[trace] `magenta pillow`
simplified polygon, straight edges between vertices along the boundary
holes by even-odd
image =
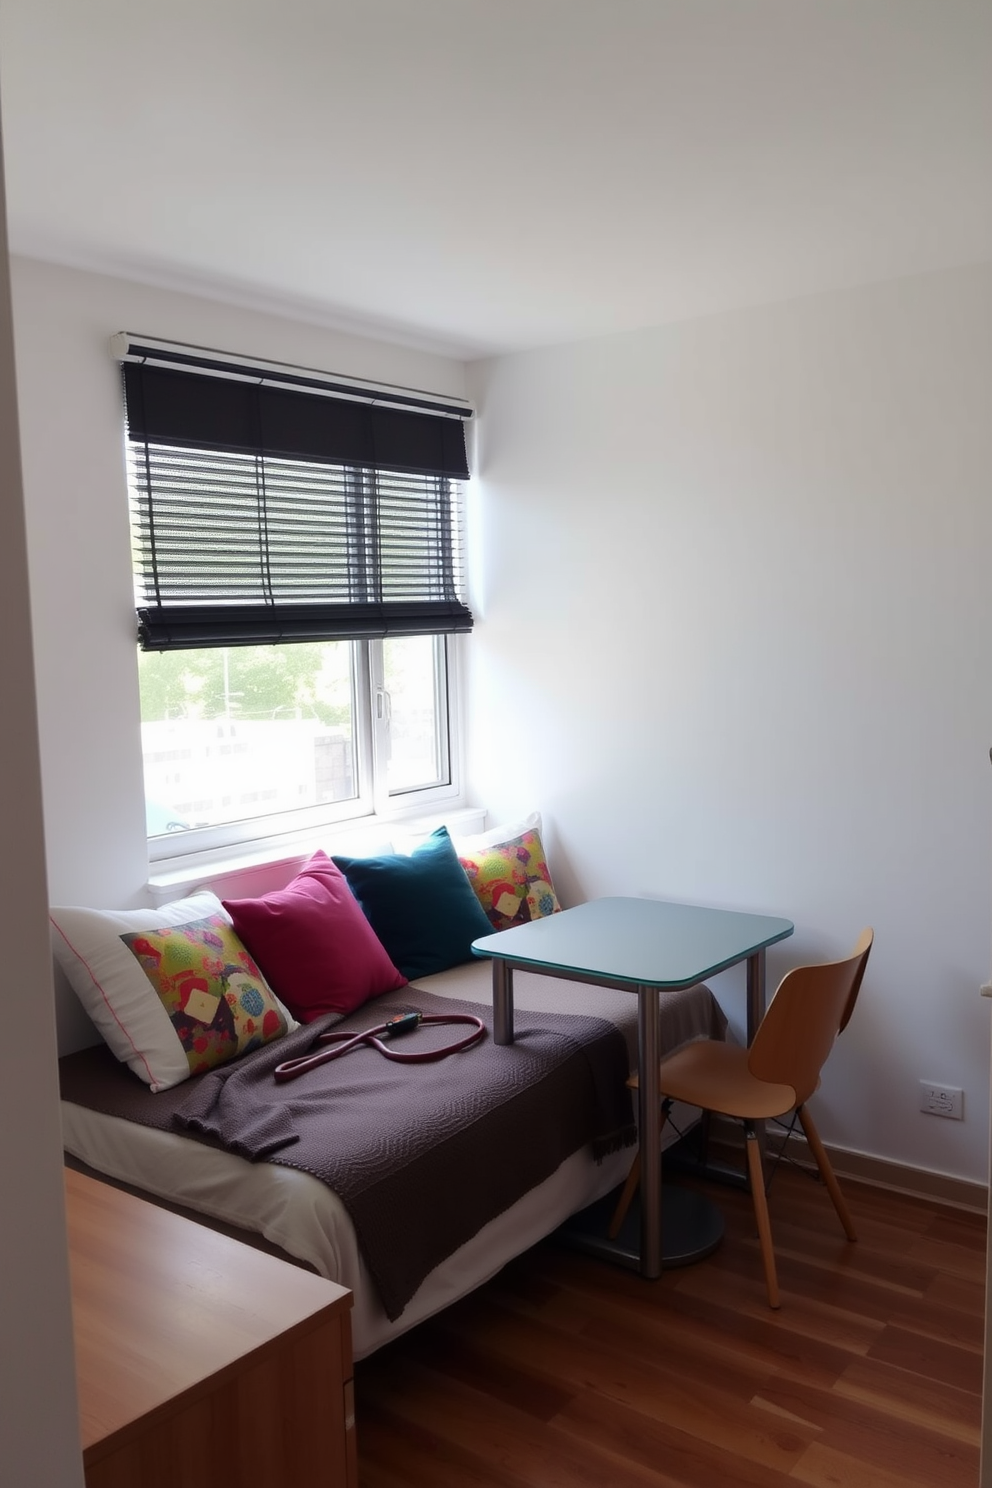
[[[286,888],[254,899],[222,900],[238,934],[278,996],[300,1022],[309,1022],[329,1012],[349,1013],[373,996],[405,986],[408,979],[396,968],[369,923],[343,874],[324,853],[318,850]]]

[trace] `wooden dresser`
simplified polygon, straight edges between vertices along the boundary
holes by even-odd
[[[67,1215],[80,1417],[87,1488],[314,1488],[357,1488],[349,1292],[333,1283],[89,1177],[71,1171],[66,1174]]]

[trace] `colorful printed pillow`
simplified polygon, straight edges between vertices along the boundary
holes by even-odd
[[[276,992],[300,1021],[309,1022],[327,1012],[352,1012],[371,997],[406,986],[406,977],[395,967],[357,901],[340,869],[321,851],[316,852],[287,888],[253,899],[222,901],[235,926]]]
[[[165,1009],[185,1053],[191,1075],[212,1068],[286,1033],[288,1025],[286,1014],[278,1006],[257,965],[230,924],[218,913],[201,920],[180,925],[122,935],[121,940],[135,956]]]
[[[364,858],[333,857],[394,964],[411,980],[472,960],[471,942],[492,932],[490,925],[465,876],[446,828],[442,826],[408,855],[390,854]]]
[[[540,816],[535,813],[524,821],[511,827],[499,828],[457,844],[459,861],[492,927],[501,930],[558,912],[560,908],[546,860],[540,833]]]
[[[295,1029],[298,1025],[268,985],[216,896],[205,891],[157,909],[105,911],[82,908],[54,908],[51,912],[53,952],[88,1014],[118,1059],[158,1092]]]

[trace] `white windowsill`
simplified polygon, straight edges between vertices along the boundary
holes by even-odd
[[[283,871],[286,879],[316,850],[353,856],[381,852],[385,843],[392,843],[397,851],[404,851],[444,823],[454,835],[468,835],[486,828],[486,808],[462,807],[415,818],[389,819],[374,817],[236,845],[226,849],[213,849],[175,857],[153,864],[146,884],[154,904],[158,905],[223,880],[230,897],[236,897],[235,885],[239,879],[255,880],[264,870]]]

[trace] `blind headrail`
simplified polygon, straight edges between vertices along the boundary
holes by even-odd
[[[471,419],[475,410],[469,401],[458,397],[382,383],[221,352],[214,349],[188,345],[122,331],[110,337],[110,354],[119,362],[140,363],[218,378],[267,386],[294,388],[312,393],[366,404],[383,405],[462,420]]]

